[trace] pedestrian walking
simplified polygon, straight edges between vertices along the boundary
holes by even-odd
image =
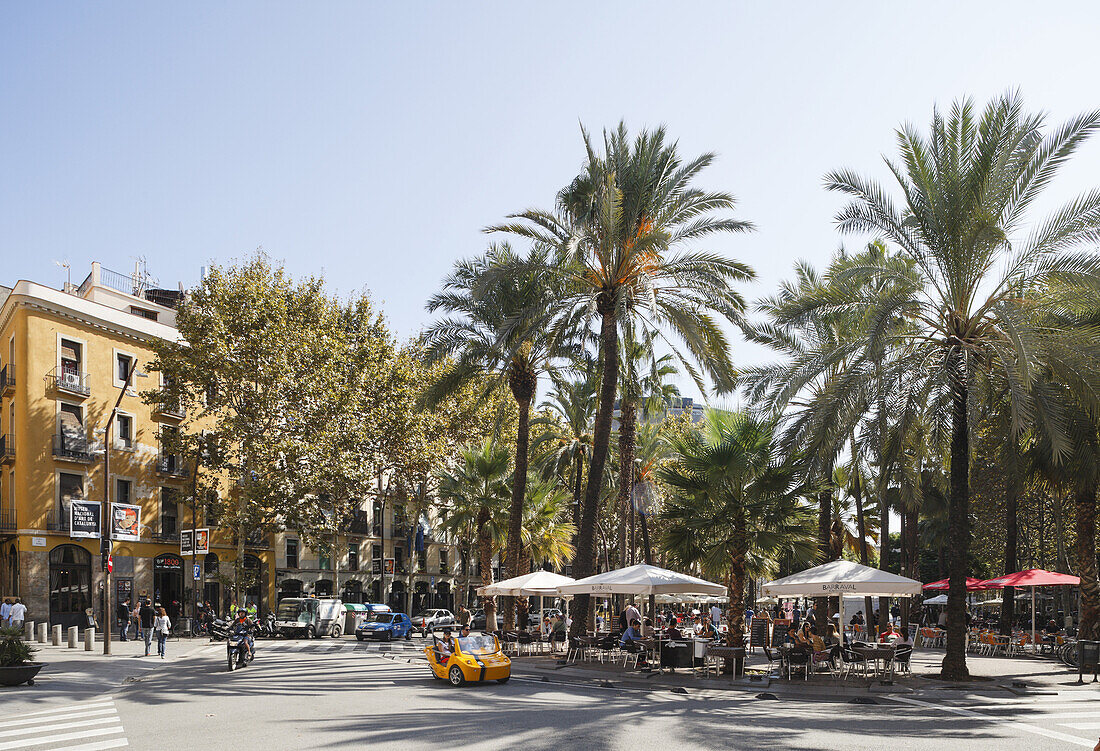
[[[716,630],[721,624],[721,609],[717,604],[713,604],[710,610],[710,619]]]
[[[471,615],[464,605],[460,605],[457,616],[458,622],[462,626],[469,626],[471,619]]]
[[[9,626],[10,616],[10,612],[12,607],[11,598],[5,597],[0,605],[0,626],[6,628]]]
[[[128,598],[127,600],[119,603],[117,613],[117,617],[120,628],[120,642],[124,642],[128,641],[128,637],[131,620],[130,602]]]
[[[161,659],[165,659],[166,643],[171,627],[171,622],[164,607],[158,607],[152,630],[156,634],[158,655]]]
[[[156,615],[150,600],[146,598],[143,603],[138,612],[139,625],[141,630],[145,646],[145,652],[144,656],[149,656],[151,651]]]
[[[9,612],[9,627],[22,630],[24,623],[27,610],[25,605],[21,601],[19,597],[15,597]]]

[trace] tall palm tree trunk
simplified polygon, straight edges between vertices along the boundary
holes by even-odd
[[[942,663],[941,676],[948,680],[965,680],[969,678],[965,648],[966,624],[966,580],[970,545],[969,508],[969,457],[968,390],[963,354],[958,351],[951,353],[954,381],[952,388],[952,431],[949,488],[949,544],[947,554],[949,581],[947,612],[947,638],[946,653]]]
[[[886,570],[889,551],[889,501],[886,492],[885,482],[880,482],[881,499],[879,554],[879,569]],[[889,615],[890,599],[885,597],[879,597],[879,612],[877,624],[880,634],[886,630],[889,622]]]
[[[530,405],[537,386],[537,377],[527,361],[517,357],[512,363],[509,374],[509,386],[518,407],[518,417],[513,480],[507,541],[508,547],[502,579],[522,575],[519,569],[522,543],[522,519],[528,467]],[[504,597],[504,629],[510,631],[515,627],[515,616],[514,597]]]
[[[618,330],[615,312],[615,300],[607,293],[601,293],[597,299],[597,308],[601,316],[600,348],[601,364],[601,384],[593,435],[593,446],[585,493],[582,506],[576,558],[574,569],[576,578],[583,578],[595,573],[595,544],[596,520],[603,473],[609,449],[613,411],[618,379]],[[578,636],[586,631],[590,608],[590,597],[586,594],[577,596],[575,600],[576,613],[571,628],[571,635]]]
[[[1015,479],[1015,472],[1009,478],[1006,490],[1004,515],[1005,525],[1005,540],[1004,569],[1005,573],[1012,573],[1018,571],[1018,520],[1019,486]],[[1002,594],[1001,616],[999,626],[1000,634],[1009,635],[1012,631],[1012,625],[1015,618],[1015,592],[1013,587],[1004,587]]]
[[[620,410],[619,439],[619,486],[618,491],[619,505],[621,512],[626,512],[632,505],[632,495],[634,467],[633,458],[636,436],[636,412],[633,400],[624,399],[621,403]],[[622,532],[619,537],[624,543],[623,549],[619,552],[625,566],[625,527],[623,523],[626,518],[625,514],[621,517],[620,526]]]
[[[732,552],[727,583],[728,590],[727,621],[727,643],[729,647],[744,648],[745,615],[744,611],[745,597],[746,561],[748,552],[747,525],[744,508],[742,507],[735,511],[733,539],[731,541]],[[726,667],[731,673],[742,670],[744,662],[739,659],[735,665],[733,661],[727,660]]]
[[[859,547],[860,563],[865,566],[869,566],[869,552],[867,542],[867,532],[863,501],[863,489],[858,466],[855,466],[853,493],[856,507],[857,521],[857,532],[859,536]],[[864,598],[865,623],[869,623],[869,620],[873,605],[872,598],[868,596]],[[853,437],[853,452],[855,444]],[[841,624],[842,630],[845,624]]]
[[[487,586],[493,584],[492,559],[492,540],[489,530],[490,515],[488,509],[482,509],[477,515],[477,537],[480,575],[482,586]],[[486,631],[496,631],[496,614],[495,599],[489,595],[483,598],[483,605],[486,618]]]
[[[824,563],[833,560],[832,551],[832,505],[833,499],[831,487],[827,487],[818,493],[818,542],[820,559]],[[823,638],[827,635],[828,611],[828,597],[823,597],[814,598],[815,626],[819,635]],[[827,485],[832,475],[831,462],[825,475]]]
[[[919,580],[919,548],[918,537],[919,511],[916,506],[906,507],[903,519],[903,542],[905,553],[905,561],[906,571],[902,574],[908,577]],[[911,597],[903,600],[903,630],[907,631],[913,618],[913,614],[919,607],[919,601],[915,598]]]
[[[572,521],[576,530],[579,530],[581,501],[583,488],[583,453],[578,452],[575,458],[575,462],[573,482],[573,503],[571,511],[572,515]],[[575,547],[577,540],[577,532],[574,532],[574,537],[573,542]]]
[[[1097,582],[1096,531],[1096,484],[1094,480],[1075,493],[1077,546],[1077,566],[1080,579],[1080,616],[1079,639],[1097,639],[1100,634],[1100,589]]]

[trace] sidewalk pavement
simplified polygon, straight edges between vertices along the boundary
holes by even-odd
[[[939,671],[944,654],[942,650],[918,649],[911,660],[912,676],[896,676],[888,683],[881,679],[856,677],[842,680],[823,674],[788,681],[768,674],[768,663],[761,650],[751,653],[746,663],[746,678],[734,679],[729,675],[701,677],[684,668],[672,673],[644,672],[617,664],[581,662],[564,665],[562,656],[523,656],[513,659],[513,670],[516,675],[557,682],[574,682],[610,688],[688,690],[741,690],[820,699],[849,700],[855,697],[873,695],[918,695],[948,697],[961,700],[967,696],[1023,696],[1066,691],[1092,691],[1100,698],[1100,684],[1091,684],[1077,685],[1077,674],[1060,662],[1049,659],[1022,657],[1011,658],[968,655],[968,667],[975,680],[962,683],[945,682],[934,677]]]

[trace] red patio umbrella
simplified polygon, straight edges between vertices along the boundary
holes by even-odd
[[[923,585],[922,590],[943,591],[949,590],[949,578]],[[966,577],[966,591],[975,591],[987,588],[983,586],[984,582],[975,578]]]
[[[1065,585],[1076,586],[1080,585],[1080,578],[1076,576],[1039,569],[1031,569],[987,580],[979,584],[988,589],[1010,587],[1031,587],[1032,647],[1037,650],[1036,639],[1035,587]]]

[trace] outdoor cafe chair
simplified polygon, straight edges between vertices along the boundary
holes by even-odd
[[[770,647],[766,646],[763,646],[763,651],[768,661],[768,672],[770,676],[773,670],[773,666],[778,656],[773,653]]]
[[[797,669],[803,673],[804,680],[808,678],[812,657],[811,653],[804,650],[793,649],[787,651],[785,661],[787,669],[787,678],[791,681],[793,671]]]
[[[897,648],[894,658],[894,672],[903,672],[907,675],[912,676],[911,665],[910,665],[913,648],[908,646],[902,646]]]
[[[868,660],[861,654],[849,648],[842,648],[842,660],[844,668],[842,677],[846,678],[857,666],[861,669],[862,675],[866,678],[868,667]]]
[[[831,658],[831,654],[830,650],[822,650],[820,651],[814,651],[811,656],[811,667],[815,672],[823,665],[828,673],[834,674],[834,666]]]

